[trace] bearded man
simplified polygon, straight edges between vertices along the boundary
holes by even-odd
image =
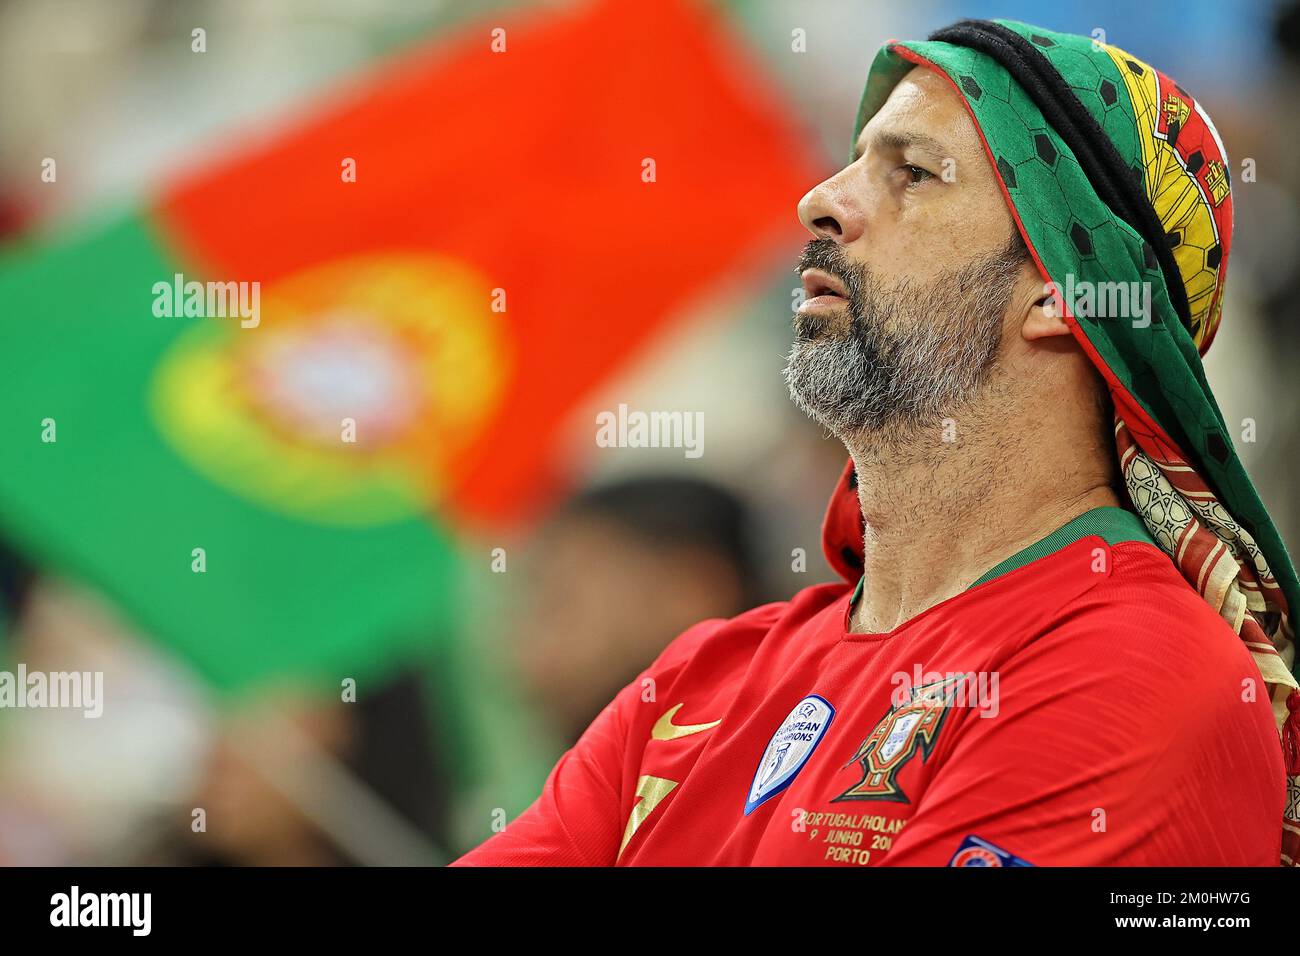
[[[460,863],[480,865],[1275,865],[1296,860],[1300,717],[1288,608],[1300,595],[1292,565],[1236,454],[1199,362],[1218,328],[1233,220],[1227,157],[1205,110],[1171,79],[1114,46],[1009,21],[963,21],[921,42],[891,43],[876,56],[858,115],[851,162],[802,198],[798,214],[813,236],[799,264],[805,290],[786,374],[794,402],[843,441],[851,458],[827,510],[823,546],[845,583],[809,587],[789,601],[691,627],[612,702],[553,770],[537,803]]]

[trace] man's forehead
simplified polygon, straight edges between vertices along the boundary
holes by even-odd
[[[868,149],[902,152],[911,149],[921,150],[940,160],[954,155],[954,148],[945,140],[915,128],[900,125],[896,127],[892,126],[880,126],[865,129],[859,139],[854,152],[854,160],[858,159]]]
[[[945,79],[932,70],[918,66],[907,73],[893,89],[886,101],[860,132],[854,151],[855,160],[870,148],[902,150],[912,147],[943,157],[952,156],[969,148],[976,136],[974,125],[959,95]]]

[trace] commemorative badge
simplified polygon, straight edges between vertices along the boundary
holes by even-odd
[[[747,816],[768,799],[786,789],[806,763],[824,736],[835,714],[835,709],[827,700],[816,694],[805,697],[795,706],[774,734],[763,754],[749,790],[744,812]]]

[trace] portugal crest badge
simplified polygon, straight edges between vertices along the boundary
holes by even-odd
[[[897,773],[920,750],[923,761],[928,755],[946,718],[952,696],[969,675],[955,674],[931,683],[912,688],[909,699],[901,705],[891,708],[862,743],[845,767],[860,763],[863,773],[861,780],[831,801],[864,800],[882,800],[909,803],[909,799],[897,784]]]

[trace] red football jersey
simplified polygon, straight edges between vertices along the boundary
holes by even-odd
[[[1241,641],[1185,581],[1132,513],[1105,507],[1088,513],[996,568],[970,588],[880,635],[848,631],[853,590],[847,583],[809,587],[788,602],[763,606],[731,620],[704,621],[686,632],[612,702],[554,767],[537,802],[458,864],[476,865],[1277,865],[1285,778],[1277,733],[1259,672]]]

